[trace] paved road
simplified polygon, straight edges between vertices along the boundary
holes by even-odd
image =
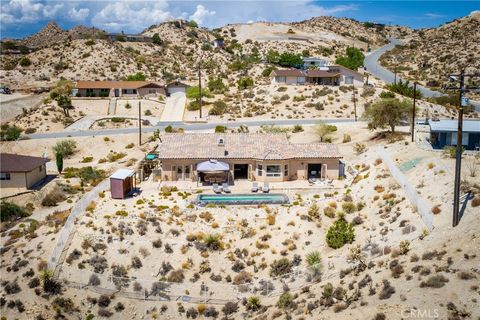
[[[306,119],[270,120],[258,120],[235,122],[203,123],[188,124],[183,122],[158,122],[155,126],[147,127],[142,127],[142,133],[147,133],[152,132],[156,129],[160,129],[161,132],[169,125],[170,125],[176,128],[182,128],[188,131],[193,131],[214,129],[217,125],[223,125],[229,128],[237,128],[241,126],[256,127],[264,125],[277,125],[292,126],[296,124],[305,125],[310,125],[318,123],[320,121],[327,123],[350,123],[354,122],[354,119],[340,119],[335,118],[331,119]],[[96,130],[84,130],[67,132],[67,131],[26,135],[30,139],[38,139],[59,138],[74,137],[114,135],[137,133],[139,128],[122,128],[120,129]]]
[[[390,43],[374,51],[365,57],[364,65],[370,73],[384,81],[388,83],[394,83],[394,73],[381,66],[378,60],[379,60],[380,56],[386,52],[393,49],[397,44],[402,44],[402,41],[398,39],[390,38]],[[431,90],[423,86],[417,85],[417,87],[420,91],[425,97],[437,97],[443,95],[441,92]],[[469,101],[474,106],[476,111],[480,111],[480,101]],[[397,74],[397,80],[401,79]]]
[[[161,121],[166,122],[173,122],[182,121],[185,110],[186,104],[186,97],[185,93],[181,92],[177,92],[172,94],[166,100],[166,104],[163,112],[161,116]]]

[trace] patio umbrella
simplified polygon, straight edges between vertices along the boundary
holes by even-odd
[[[197,165],[197,172],[207,172],[211,173],[216,172],[220,172],[229,171],[229,166],[227,163],[218,161],[213,159],[211,160],[202,162],[198,164]]]

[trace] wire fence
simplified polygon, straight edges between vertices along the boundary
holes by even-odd
[[[393,177],[397,182],[402,187],[411,203],[415,206],[423,221],[429,230],[433,230],[433,215],[428,204],[417,192],[415,188],[409,181],[407,177],[400,171],[391,158],[386,150],[382,147],[378,147],[377,152],[382,159],[388,167]]]

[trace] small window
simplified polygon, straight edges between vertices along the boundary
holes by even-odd
[[[39,167],[39,172],[42,172],[43,168],[43,165]]]
[[[288,172],[288,165],[285,165],[284,168],[284,176],[287,177],[288,177],[289,173]]]
[[[0,180],[11,180],[11,178],[10,173],[2,173],[4,172],[0,173]]]
[[[263,174],[263,169],[262,165],[257,165],[257,174],[258,176],[262,176]]]
[[[89,93],[93,93],[94,92],[93,89],[86,89],[86,92]]]
[[[345,79],[345,84],[353,84],[353,76],[346,76]]]
[[[281,175],[281,166],[279,165],[267,165],[266,170],[266,176],[269,177],[280,177]]]

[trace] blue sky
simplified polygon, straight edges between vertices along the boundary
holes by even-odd
[[[88,1],[0,0],[0,34],[2,38],[10,37],[17,38],[35,33],[49,21],[55,21],[64,29],[80,24],[97,27],[112,32],[124,31],[130,33],[139,32],[150,25],[177,18],[196,20],[200,25],[212,28],[231,23],[242,23],[254,21],[298,21],[308,19],[314,16],[328,15],[353,18],[362,21],[370,21],[389,24],[407,25],[413,28],[435,27],[441,24],[466,15],[475,10],[480,10],[480,1],[345,1],[289,0],[280,1],[270,0],[227,0],[223,1],[209,0],[203,1],[175,0],[158,0],[136,1],[128,0],[114,1],[104,0]]]

